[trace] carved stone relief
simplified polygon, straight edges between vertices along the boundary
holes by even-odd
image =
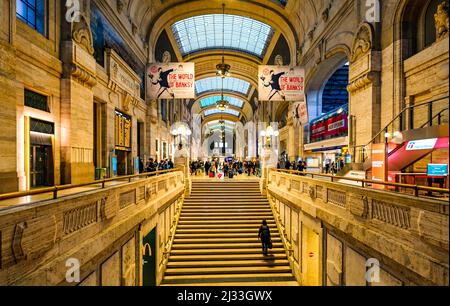
[[[434,16],[435,20],[436,32],[436,37],[437,41],[439,41],[447,37],[448,37],[449,29],[449,8],[446,2],[447,1],[445,1],[438,5],[437,10],[437,11]]]
[[[363,23],[358,30],[355,36],[352,48],[351,59],[350,57],[350,62],[355,62],[359,58],[371,50],[373,42],[373,33],[371,25],[367,23]]]
[[[81,14],[80,17],[80,22],[76,22],[72,23],[72,36],[73,40],[79,44],[85,49],[92,55],[94,54],[93,40],[90,26],[85,15]]]

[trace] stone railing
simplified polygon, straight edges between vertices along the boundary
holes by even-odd
[[[181,198],[177,201],[177,203],[175,207],[175,213],[172,219],[171,225],[169,229],[169,233],[167,242],[164,245],[162,256],[159,269],[161,276],[161,281],[164,277],[164,276],[172,247],[175,236],[176,231],[181,214],[184,201],[184,193]]]
[[[336,283],[346,284],[344,280],[347,276],[347,285],[354,279],[354,275],[346,276],[344,272],[353,268],[344,266],[345,253],[343,249],[348,247],[369,258],[378,258],[385,279],[395,279],[395,284],[427,284],[448,285],[449,224],[448,213],[449,201],[427,198],[418,198],[410,195],[393,193],[351,185],[341,184],[272,170],[269,175],[268,196],[280,227],[285,245],[289,249],[294,249],[289,258],[298,265],[295,271],[296,277],[301,279],[302,263],[308,255],[315,256],[314,252],[310,252],[311,247],[301,243],[302,225],[316,232],[320,240],[320,269],[329,281],[332,277]],[[337,236],[340,250],[330,249],[331,241],[327,247],[327,239],[335,239]],[[335,277],[327,268],[331,262],[337,267]],[[361,282],[365,283],[363,275]],[[323,279],[322,284],[328,283]]]
[[[142,239],[153,229],[157,228],[157,244],[167,244],[167,240],[162,233],[173,232],[177,222],[168,222],[179,218],[175,208],[180,209],[184,196],[184,178],[181,170],[118,185],[76,194],[52,200],[9,208],[0,211],[0,285],[91,285],[142,285]],[[75,282],[67,281],[68,271],[73,263],[79,267],[78,271],[73,270]],[[163,257],[164,248],[157,248],[156,256],[159,263]],[[166,221],[159,224],[162,215]],[[157,280],[161,279],[162,275],[157,275]],[[76,281],[77,272],[80,278]]]

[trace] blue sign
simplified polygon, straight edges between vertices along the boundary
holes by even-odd
[[[138,174],[141,172],[139,171],[140,165],[140,161],[139,157],[136,157],[135,170],[137,175]]]
[[[111,160],[111,166],[113,174],[113,176],[117,176],[117,157],[112,157]]]
[[[427,174],[430,176],[447,176],[448,174],[448,165],[446,164],[428,164],[428,169]]]

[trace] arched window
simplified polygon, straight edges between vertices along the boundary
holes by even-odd
[[[437,6],[443,1],[441,0],[432,0],[428,6],[425,12],[425,18],[424,22],[425,30],[424,32],[425,36],[425,47],[427,47],[434,43],[436,40],[436,34],[435,19],[434,15],[437,11]]]

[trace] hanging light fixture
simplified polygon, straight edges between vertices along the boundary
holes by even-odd
[[[228,101],[224,99],[224,78],[222,78],[221,81],[222,81],[221,96],[221,100],[217,101],[216,105],[217,109],[218,109],[222,112],[229,108],[229,103]]]
[[[217,76],[219,76],[223,78],[228,77],[230,76],[230,72],[231,66],[225,62],[224,55],[225,57],[225,38],[224,40],[225,32],[225,3],[222,4],[223,10],[223,34],[222,32],[223,38],[222,36],[223,40],[222,48],[223,46],[222,62],[216,65],[217,72]]]

